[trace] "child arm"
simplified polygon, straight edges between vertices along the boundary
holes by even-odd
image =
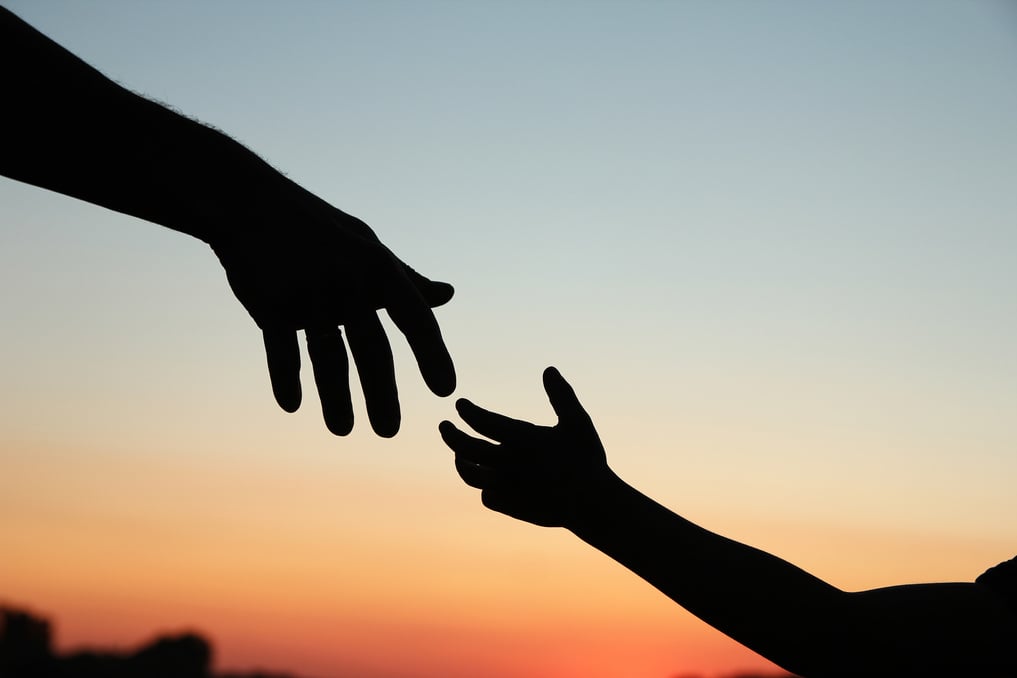
[[[539,525],[563,527],[629,569],[707,623],[788,670],[807,677],[887,674],[932,675],[981,671],[1003,673],[1017,671],[1017,621],[987,589],[973,583],[902,586],[855,593],[846,592],[769,553],[715,534],[685,519],[632,488],[611,471],[597,433],[568,383],[551,367],[544,373],[544,384],[559,421],[554,427],[538,426],[493,413],[462,400],[456,405],[465,423],[498,444],[469,436],[447,421],[440,426],[444,440],[456,453],[456,468],[468,485],[480,488],[486,507]]]

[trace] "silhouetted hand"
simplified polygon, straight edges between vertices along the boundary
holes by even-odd
[[[339,325],[343,326],[360,378],[371,425],[376,433],[389,438],[399,430],[400,412],[391,348],[376,311],[383,307],[407,339],[427,386],[438,395],[449,395],[455,388],[455,371],[431,308],[445,303],[453,296],[453,286],[424,278],[393,255],[378,239],[366,224],[302,190],[276,214],[265,214],[258,224],[247,224],[238,232],[210,240],[225,269],[233,291],[262,330],[274,397],[285,411],[296,411],[301,401],[297,331],[303,329],[326,425],[335,435],[347,435],[354,427],[347,355]]]
[[[579,402],[572,388],[553,366],[543,372],[544,387],[559,421],[554,427],[540,426],[485,410],[464,399],[457,400],[456,407],[463,420],[479,433],[500,444],[468,436],[449,421],[442,421],[439,428],[443,440],[455,453],[456,470],[467,484],[482,490],[482,504],[491,509],[540,526],[568,526],[581,494],[600,479],[612,475],[607,465],[605,452],[591,420]]]
[[[183,232],[210,244],[222,262],[234,292],[263,331],[270,375],[276,399],[287,412],[298,409],[301,398],[297,330],[304,329],[326,424],[333,433],[345,436],[353,427],[348,361],[339,326],[343,325],[359,373],[372,426],[380,436],[393,436],[399,429],[400,415],[391,348],[375,311],[384,307],[410,344],[426,383],[435,394],[448,395],[455,389],[454,369],[431,309],[451,299],[452,287],[420,276],[394,256],[362,221],[338,210],[286,178],[245,147],[224,134],[120,86],[0,6],[0,63],[13,65],[3,72],[4,105],[0,109],[0,174]]]

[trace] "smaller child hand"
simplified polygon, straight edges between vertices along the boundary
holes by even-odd
[[[467,435],[449,421],[441,422],[439,429],[444,442],[454,451],[457,472],[468,485],[482,490],[482,502],[488,508],[540,526],[568,526],[577,503],[582,499],[583,491],[600,478],[611,475],[602,444],[590,418],[579,402],[572,388],[553,366],[543,372],[544,386],[551,405],[558,417],[556,426],[541,426],[515,419],[483,409],[464,399],[457,400],[456,407],[463,420],[477,432],[495,441],[494,443]]]

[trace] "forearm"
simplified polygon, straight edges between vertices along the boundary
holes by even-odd
[[[297,187],[237,142],[223,134],[124,89],[5,10],[0,10],[2,24],[5,102],[0,117],[0,137],[4,146],[0,157],[0,172],[7,176],[172,228],[210,242],[221,236],[227,225],[244,222],[243,210],[257,211],[256,203],[281,192],[297,191]]]
[[[837,617],[837,610],[846,594],[793,565],[764,552],[710,532],[682,518],[633,489],[610,472],[593,482],[577,499],[573,516],[567,527],[581,539],[625,566],[702,620],[789,670],[803,673],[804,648],[815,648],[818,655],[837,640],[830,626]]]

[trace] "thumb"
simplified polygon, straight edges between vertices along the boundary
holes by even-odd
[[[589,417],[579,401],[573,389],[556,368],[552,366],[545,369],[543,376],[544,387],[552,407],[560,421],[573,423],[580,422],[590,422]]]
[[[454,293],[454,289],[452,285],[448,283],[431,280],[415,271],[413,268],[400,261],[401,264],[407,276],[421,294],[428,306],[433,308],[444,304],[451,300]]]

